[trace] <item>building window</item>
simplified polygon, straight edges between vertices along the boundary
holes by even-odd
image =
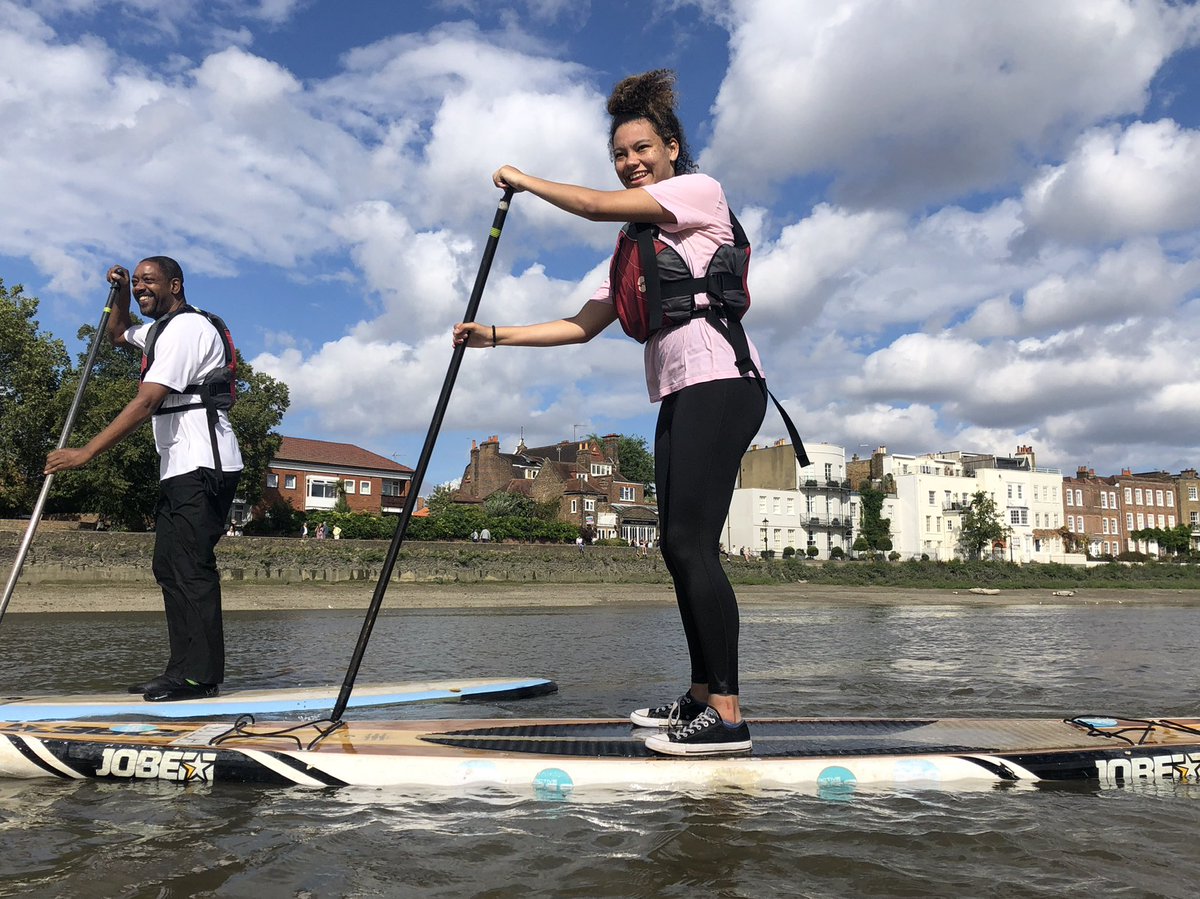
[[[936,505],[936,491],[930,490],[928,493],[928,505]]]
[[[381,495],[398,497],[404,494],[403,486],[404,482],[398,479],[382,479],[381,488]]]
[[[1072,490],[1065,490],[1065,505],[1069,507],[1073,506],[1073,494]]]
[[[1173,507],[1174,505],[1173,498],[1174,500],[1174,492],[1166,492],[1166,501],[1165,505],[1168,507]]]
[[[604,476],[611,475],[613,466],[605,464],[592,464],[590,467],[591,474],[595,476]]]
[[[1127,529],[1132,530],[1134,527],[1134,518],[1133,513],[1126,513],[1126,525]]]
[[[278,475],[274,473],[268,473],[267,478],[266,486],[269,488],[278,488]]]
[[[1136,516],[1137,525],[1137,529],[1140,530],[1144,528],[1144,517],[1143,513],[1138,512]]]
[[[359,493],[362,495],[371,495],[371,482],[368,480],[361,480],[359,483]]]
[[[1189,485],[1188,490],[1188,499],[1191,501],[1196,501],[1200,500],[1200,489],[1195,485]]]
[[[1135,501],[1138,505],[1143,504],[1143,494],[1141,488],[1135,488],[1134,493]]]
[[[786,512],[788,516],[794,515],[795,511],[794,504],[794,497],[787,497],[786,502]]]
[[[331,499],[336,499],[337,495],[337,481],[320,479],[310,479],[307,485],[307,495],[312,498]]]
[[[595,499],[588,498],[584,500],[584,511],[595,511]]]
[[[833,467],[831,463],[827,463],[824,465],[825,477],[826,481],[832,480],[833,476]]]
[[[1102,509],[1108,509],[1108,496],[1107,492],[1100,492],[1100,505]]]
[[[780,514],[780,496],[772,496],[772,514]]]
[[[1131,488],[1127,487],[1124,490],[1124,499],[1127,504],[1132,503],[1132,492]]]
[[[1075,490],[1075,497],[1077,506],[1083,506],[1083,496],[1081,490]]]
[[[1102,530],[1103,534],[1108,535],[1109,533],[1109,519],[1106,517],[1102,519]]]
[[[294,490],[296,487],[296,475],[286,475],[284,481],[285,485],[285,489]]]
[[[347,494],[354,494],[356,491],[356,482],[352,479],[345,479],[343,483],[344,492]]]
[[[622,486],[620,490],[620,496],[622,501],[631,502],[636,500],[636,492],[634,486]]]
[[[1028,525],[1028,519],[1027,510],[1023,509],[1010,509],[1010,523],[1013,525]]]
[[[578,512],[578,499],[572,499],[570,505],[570,510],[573,515]]]

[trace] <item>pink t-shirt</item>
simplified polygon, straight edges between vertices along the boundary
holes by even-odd
[[[642,188],[677,218],[675,223],[659,223],[660,239],[678,252],[696,277],[701,277],[718,246],[734,242],[726,198],[719,182],[704,174],[684,174]],[[652,403],[693,384],[742,376],[735,363],[735,354],[729,342],[702,317],[678,326],[659,331],[646,343],[644,356],[648,390]],[[612,304],[610,284],[607,278],[590,300]],[[754,343],[749,342],[751,357],[759,371],[763,371]],[[696,294],[696,306],[708,306],[706,294]]]

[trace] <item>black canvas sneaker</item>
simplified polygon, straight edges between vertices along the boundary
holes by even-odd
[[[630,714],[630,719],[633,724],[642,727],[675,727],[689,723],[697,717],[706,709],[707,705],[692,698],[690,692],[686,692],[674,701],[657,707],[638,709]]]
[[[709,755],[743,753],[752,750],[752,743],[747,725],[744,720],[736,725],[727,725],[711,707],[706,707],[702,713],[685,726],[649,736],[645,742],[646,748],[652,751],[672,755]]]

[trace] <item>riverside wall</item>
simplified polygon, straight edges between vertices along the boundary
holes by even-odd
[[[669,575],[660,556],[652,551],[647,558],[637,558],[633,547],[586,546],[582,553],[576,545],[503,543],[413,542],[402,545],[393,572],[393,581],[440,583],[493,581],[523,583],[670,583]],[[317,582],[378,581],[389,546],[389,541],[243,537],[223,537],[216,550],[222,580],[279,584]],[[104,532],[62,526],[61,521],[40,524],[22,570],[20,584],[80,583],[152,583],[152,533]],[[25,522],[0,522],[0,566],[10,571],[23,535]],[[726,563],[751,581],[779,582],[779,572],[760,560],[745,562],[739,559]]]

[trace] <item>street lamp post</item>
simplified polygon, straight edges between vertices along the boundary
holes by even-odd
[[[768,547],[767,532],[769,524],[769,519],[764,518],[762,523],[764,534],[763,533],[764,546],[763,557],[766,558],[769,551]]]

